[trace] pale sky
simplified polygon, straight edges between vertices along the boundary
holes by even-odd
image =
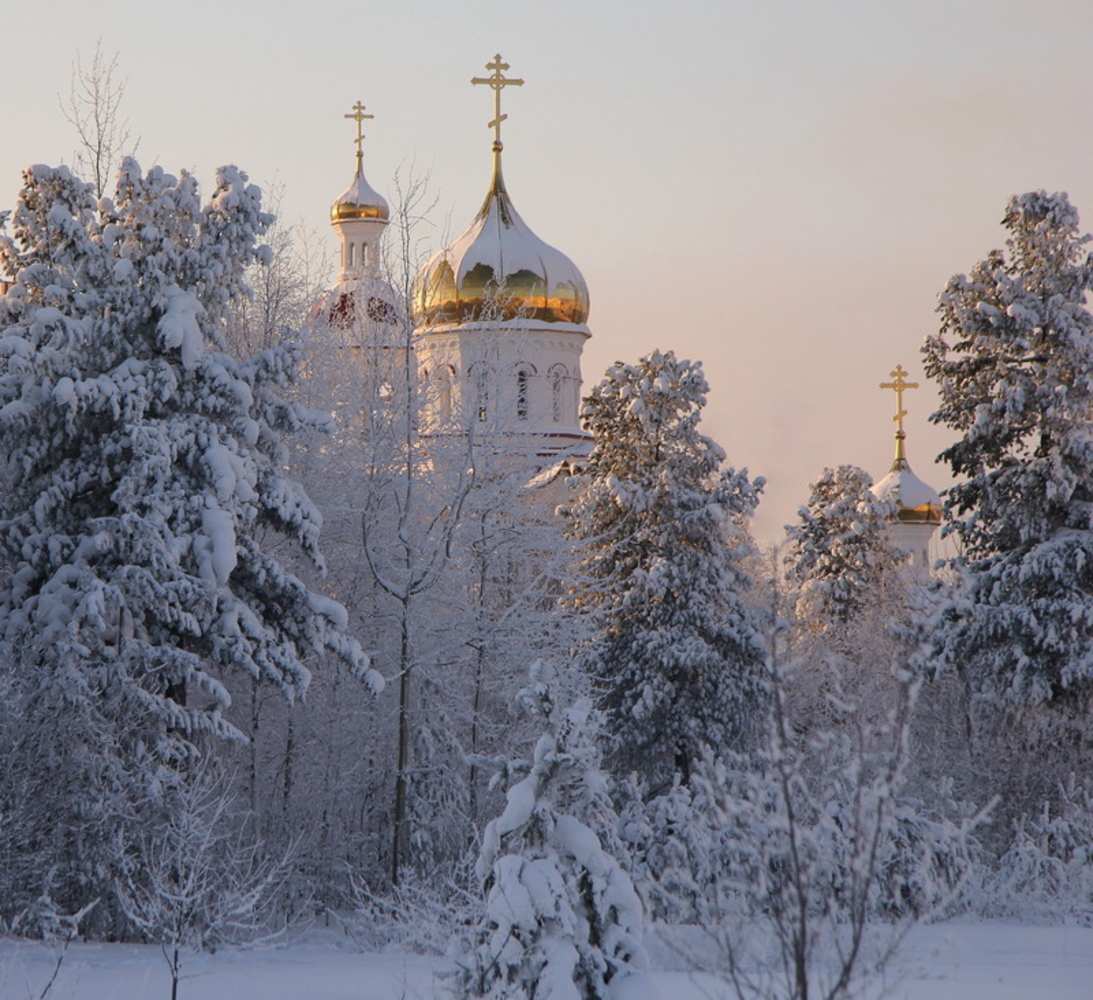
[[[354,125],[342,117],[359,98],[376,117],[366,124],[366,175],[393,202],[396,171],[427,173],[437,204],[428,240],[433,250],[466,227],[486,192],[490,166],[491,92],[468,84],[499,51],[526,86],[505,90],[505,169],[509,192],[527,224],[578,263],[591,289],[590,340],[582,362],[586,387],[614,360],[634,360],[657,347],[704,361],[711,388],[704,429],[725,447],[730,461],[770,480],[754,529],[761,541],[776,542],[824,467],[853,462],[880,479],[891,465],[894,396],[877,388],[898,362],[923,383],[918,346],[936,328],[935,297],[951,274],[966,271],[1004,239],[999,223],[1009,195],[1037,188],[1067,191],[1093,229],[1093,90],[1090,86],[1093,4],[1086,0],[629,0],[460,0],[308,0],[194,0],[178,5],[135,0],[27,0],[0,13],[0,208],[12,207],[26,163],[72,161],[75,139],[59,108],[78,52],[89,63],[99,37],[129,78],[124,105],[143,164],[193,170],[207,187],[217,164],[236,162],[264,187],[281,186],[283,218],[311,226],[335,249],[328,206],[352,179]],[[949,479],[932,460],[952,435],[927,423],[935,398],[927,385],[906,395],[909,456],[916,473],[940,489]]]

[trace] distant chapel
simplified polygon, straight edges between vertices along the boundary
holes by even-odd
[[[880,384],[880,388],[894,390],[897,398],[896,413],[892,419],[898,424],[895,436],[895,456],[890,471],[872,489],[876,497],[893,501],[896,507],[896,512],[891,524],[891,537],[895,545],[907,552],[912,578],[919,583],[926,583],[931,577],[932,563],[929,553],[930,542],[942,520],[942,506],[939,493],[913,473],[906,455],[906,434],[903,422],[906,412],[903,408],[903,393],[908,389],[918,388],[918,383],[906,382],[907,373],[899,364],[891,373],[893,381]]]

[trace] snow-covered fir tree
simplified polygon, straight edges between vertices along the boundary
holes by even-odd
[[[457,955],[457,989],[462,996],[535,1000],[604,1000],[612,996],[642,997],[647,960],[642,942],[642,907],[628,875],[605,849],[595,831],[571,813],[584,800],[597,798],[605,783],[594,738],[600,718],[586,698],[565,709],[554,702],[548,669],[538,662],[531,668],[531,686],[521,693],[522,701],[546,724],[547,732],[537,741],[532,760],[507,762],[503,773],[518,777],[507,790],[505,811],[486,826],[475,871],[486,895],[485,911],[468,946]]]
[[[28,862],[9,875],[5,906],[40,892],[39,873],[50,873],[53,895],[70,907],[109,888],[129,868],[132,826],[156,810],[171,773],[205,746],[241,735],[225,718],[231,680],[258,679],[293,700],[308,687],[307,656],[331,649],[373,688],[382,685],[355,641],[344,635],[345,609],[312,592],[278,562],[270,544],[290,539],[317,563],[320,519],[302,489],[284,476],[283,436],[312,419],[278,395],[295,366],[292,348],[273,349],[242,363],[218,351],[229,308],[246,290],[241,277],[270,218],[261,210],[259,190],[234,166],[219,170],[213,195],[203,206],[193,176],[175,176],[125,160],[113,200],[96,200],[90,187],[64,168],[30,167],[13,216],[13,236],[0,238],[0,267],[15,282],[0,303],[0,453],[8,486],[0,503],[0,543],[10,571],[0,591],[0,635],[18,678],[20,724],[13,753],[25,763],[18,784],[6,782],[4,808],[26,809],[36,817],[26,843],[4,847]]]
[[[840,631],[866,609],[891,598],[893,590],[898,588],[899,571],[906,555],[891,542],[888,524],[896,509],[892,501],[879,499],[871,492],[872,478],[859,467],[844,465],[834,470],[828,468],[812,486],[809,500],[799,510],[799,523],[788,526],[785,562],[790,585],[794,590],[794,612],[807,630],[828,635]]]
[[[750,480],[746,471],[721,470],[724,450],[697,430],[708,387],[700,364],[677,359],[672,352],[655,352],[633,365],[617,363],[584,402],[582,417],[595,442],[578,478],[570,512],[572,534],[585,543],[573,600],[595,618],[597,636],[583,649],[582,664],[600,689],[610,731],[618,746],[612,758],[617,774],[637,768],[649,779],[652,790],[669,786],[676,770],[686,778],[705,744],[718,749],[741,745],[762,698],[764,642],[754,616],[741,597],[751,584],[743,563],[752,548],[746,522],[757,504],[763,479]]]
[[[1041,191],[1012,198],[1002,221],[1009,233],[1004,250],[994,250],[967,275],[954,275],[939,298],[940,330],[923,345],[925,373],[938,385],[941,401],[933,419],[961,435],[942,455],[960,481],[946,492],[946,518],[963,551],[953,562],[964,584],[959,597],[944,607],[935,642],[936,668],[965,671],[975,691],[991,691],[1018,705],[1064,699],[1086,704],[1093,685],[1093,328],[1085,299],[1093,281],[1093,260],[1084,248],[1089,238],[1080,234],[1078,213],[1065,196]]]

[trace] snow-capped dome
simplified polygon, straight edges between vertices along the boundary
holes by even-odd
[[[942,517],[942,504],[939,494],[931,487],[913,473],[906,458],[904,447],[905,434],[901,430],[897,435],[896,457],[890,472],[873,486],[873,493],[879,499],[892,499],[897,505],[896,520],[903,522],[921,522],[934,525],[940,524]]]
[[[469,228],[447,248],[434,255],[418,273],[414,297],[415,323],[420,326],[488,320],[530,319],[583,325],[589,314],[588,285],[577,267],[565,254],[538,238],[516,212],[502,179],[499,142],[494,148],[494,171],[489,193]]]
[[[385,221],[389,219],[389,207],[387,201],[367,183],[363,171],[362,155],[358,152],[356,173],[350,186],[336,199],[331,208],[331,222],[364,219],[376,219]]]

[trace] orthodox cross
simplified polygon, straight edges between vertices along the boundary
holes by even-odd
[[[362,124],[365,119],[374,119],[374,115],[370,114],[365,114],[365,107],[358,99],[351,112],[342,116],[347,119],[352,119],[356,121],[357,129],[357,134],[355,140],[357,148],[357,157],[359,162],[363,156],[362,149],[362,144],[364,136],[362,130]]]
[[[493,62],[486,64],[485,68],[493,71],[489,77],[478,77],[472,78],[471,83],[475,85],[488,85],[494,92],[494,119],[487,125],[495,130],[493,148],[495,152],[499,152],[502,148],[500,128],[502,123],[508,116],[500,111],[501,90],[507,85],[522,86],[525,82],[521,79],[510,79],[503,76],[503,72],[510,68],[509,64],[502,62],[501,54],[496,54]]]
[[[904,391],[920,387],[918,383],[907,382],[904,377],[908,374],[900,364],[890,374],[895,381],[884,383],[880,383],[879,387],[883,389],[891,389],[895,391],[897,398],[897,412],[892,419],[898,423],[898,434],[902,436],[904,432],[903,418],[908,413],[903,408],[902,398]]]

